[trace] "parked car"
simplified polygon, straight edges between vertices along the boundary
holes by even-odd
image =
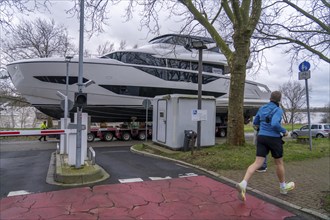
[[[311,133],[312,137],[321,138],[325,137],[329,137],[330,133],[330,124],[311,124]],[[297,138],[300,136],[309,136],[309,129],[308,125],[304,125],[299,129],[293,130],[291,133],[291,137],[293,138]]]

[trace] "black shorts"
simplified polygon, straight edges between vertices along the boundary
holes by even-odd
[[[272,157],[276,159],[284,157],[283,156],[283,142],[281,137],[277,137],[263,136],[261,135],[257,137],[257,149],[256,156],[265,157],[266,157],[270,150]]]

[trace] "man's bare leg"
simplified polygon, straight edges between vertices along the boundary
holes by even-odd
[[[283,158],[277,158],[279,159],[274,159],[276,167],[276,172],[278,179],[280,183],[284,183],[285,181],[285,172]]]
[[[258,169],[263,165],[265,158],[266,157],[263,157],[257,156],[254,162],[254,163],[251,164],[248,168],[244,177],[244,179],[247,183],[251,177],[255,172]]]
[[[263,165],[265,159],[266,158],[257,156],[254,162],[248,168],[244,177],[243,181],[236,185],[236,187],[238,191],[238,197],[241,201],[245,201],[246,200],[245,195],[247,184],[248,180],[249,180],[255,171]]]

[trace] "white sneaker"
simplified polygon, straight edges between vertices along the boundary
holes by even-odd
[[[238,199],[244,202],[245,202],[246,198],[245,196],[246,190],[247,189],[240,185],[242,184],[238,183],[237,185],[236,183],[236,188],[238,192]]]
[[[286,183],[286,185],[284,188],[280,187],[280,193],[283,194],[287,194],[289,190],[290,191],[293,190],[295,187],[295,183],[294,182],[293,182]]]

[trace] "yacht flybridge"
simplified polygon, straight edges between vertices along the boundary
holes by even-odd
[[[98,58],[84,58],[83,83],[92,80],[96,83],[82,90],[88,94],[87,106],[83,110],[91,116],[93,122],[111,121],[116,122],[130,121],[133,116],[138,121],[145,121],[145,111],[142,105],[144,99],[151,99],[155,96],[169,94],[197,94],[198,84],[197,80],[198,72],[198,50],[190,50],[186,48],[187,42],[202,40],[208,47],[203,52],[203,68],[202,85],[203,95],[214,96],[217,100],[217,115],[225,115],[227,111],[230,76],[227,73],[228,66],[224,55],[220,53],[213,40],[209,38],[185,35],[168,34],[154,38],[147,45],[134,49],[129,49],[110,53]],[[57,90],[66,95],[66,75],[68,71],[68,98],[74,100],[74,94],[77,90],[79,58],[73,58],[69,63],[68,69],[64,58],[39,58],[16,61],[7,65],[7,69],[16,88],[30,103],[42,112],[54,118],[63,118],[63,111],[60,106],[60,98],[56,95]],[[244,109],[247,117],[254,113],[258,108],[269,100],[270,91],[266,85],[246,80],[245,85]],[[73,109],[71,114],[77,110]]]

